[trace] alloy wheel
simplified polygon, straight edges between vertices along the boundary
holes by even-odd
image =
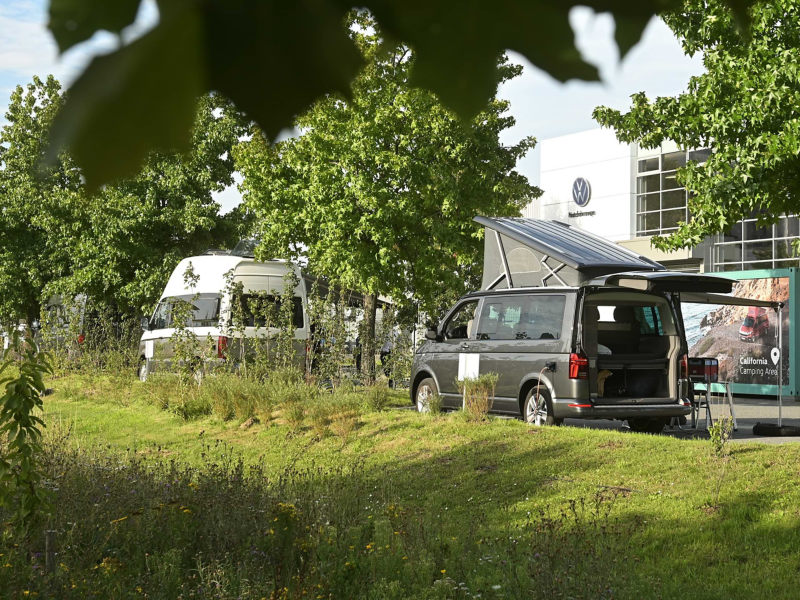
[[[526,423],[538,426],[545,426],[547,419],[547,403],[545,398],[541,395],[536,396],[535,394],[530,397],[526,406]]]
[[[426,413],[430,411],[429,400],[433,394],[433,390],[427,385],[421,385],[417,392],[417,401],[416,403],[417,411],[422,413]]]

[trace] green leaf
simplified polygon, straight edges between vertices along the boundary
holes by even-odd
[[[151,32],[115,53],[96,57],[70,90],[68,100],[53,124],[48,162],[55,163],[60,149],[67,146],[82,167],[87,186],[91,192],[101,185],[137,172],[150,151],[157,148],[187,150],[190,143],[190,134],[197,100],[206,86],[202,61],[202,21],[197,11],[186,9],[176,18],[163,22]]]
[[[623,59],[635,44],[639,42],[645,28],[653,16],[652,14],[646,13],[638,15],[632,14],[619,14],[615,15],[615,40],[619,49],[620,55],[620,59]]]
[[[118,33],[134,22],[138,11],[140,0],[51,0],[49,12],[50,19],[48,25],[62,53],[75,45],[92,37],[95,32],[102,30]]]
[[[319,96],[336,92],[346,95],[361,62],[341,22],[352,3],[339,0],[214,0],[160,0],[160,23],[140,40],[108,56],[95,59],[70,92],[48,155],[52,165],[61,148],[71,147],[91,189],[137,172],[149,150],[186,148],[194,100],[202,92],[221,91],[250,116],[271,139]],[[573,79],[598,80],[598,70],[583,59],[576,48],[569,20],[570,9],[581,3],[599,12],[610,11],[617,21],[616,39],[623,57],[640,38],[646,23],[659,12],[679,9],[684,3],[678,0],[530,0],[522,3],[517,0],[367,0],[359,5],[373,13],[387,38],[410,45],[418,55],[411,83],[433,92],[465,122],[484,109],[500,76],[494,62],[507,48],[524,54],[532,63],[561,82]],[[101,28],[117,29],[129,20],[134,0],[125,0],[123,7],[99,8],[100,0],[52,0],[53,11],[80,24],[80,35],[71,36],[54,18],[52,27],[62,47]],[[731,0],[740,15],[753,0]]]

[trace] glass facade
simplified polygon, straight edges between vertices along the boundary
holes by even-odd
[[[704,149],[695,151],[680,151],[664,153],[658,156],[639,159],[637,164],[636,199],[636,236],[641,237],[662,234],[668,234],[676,230],[680,222],[687,222],[690,216],[687,207],[687,192],[677,181],[677,169],[686,165],[687,160],[695,160],[702,163],[708,158],[710,151]]]
[[[800,223],[797,216],[782,216],[775,225],[763,227],[758,225],[755,218],[743,220],[732,227],[728,233],[715,235],[713,241],[713,271],[731,271],[799,267],[799,258],[793,256],[792,242],[800,235]]]

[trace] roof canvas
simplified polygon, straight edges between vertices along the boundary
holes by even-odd
[[[631,271],[648,272],[667,271],[663,265],[598,236],[567,224],[555,221],[521,218],[494,218],[478,216],[474,220],[486,228],[485,240],[483,289],[495,289],[509,287],[560,285],[578,286],[598,276]]]

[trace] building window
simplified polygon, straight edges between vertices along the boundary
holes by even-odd
[[[702,163],[706,161],[710,154],[710,150],[702,150],[670,152],[654,157],[639,159],[637,167],[636,233],[638,237],[672,233],[677,230],[680,222],[687,222],[690,217],[687,207],[687,194],[685,188],[681,187],[677,180],[677,169],[685,166],[688,160],[694,160]]]
[[[783,216],[774,226],[759,226],[755,218],[747,219],[737,223],[727,233],[714,235],[713,271],[731,271],[800,267],[800,259],[794,256],[792,243],[800,234],[800,222],[796,216]]]

